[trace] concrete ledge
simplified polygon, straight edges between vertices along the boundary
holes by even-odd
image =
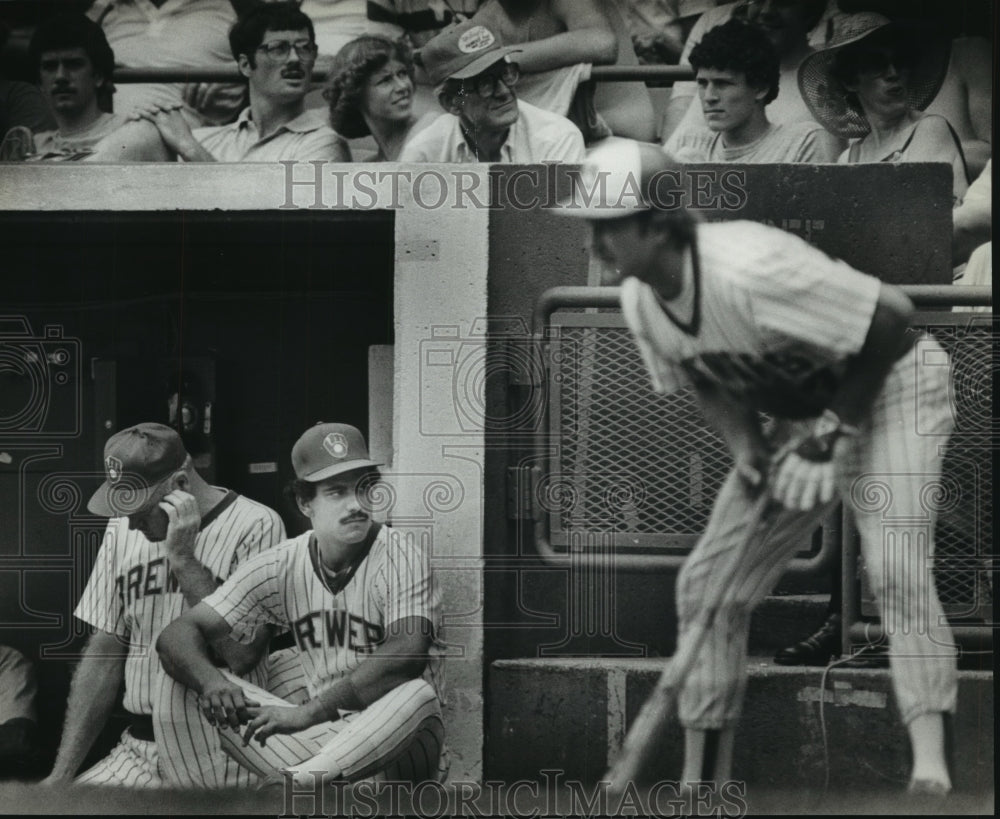
[[[821,689],[823,669],[786,668],[758,658],[751,663],[744,716],[738,731],[733,775],[751,786],[769,789],[822,789],[828,774],[831,789],[904,789],[909,768],[909,746],[896,709],[888,670],[833,668]],[[663,660],[593,659],[507,660],[493,662],[489,673],[486,775],[494,780],[541,779],[541,770],[557,769],[570,779],[593,783],[601,777],[659,674]],[[955,791],[976,795],[992,790],[994,765],[993,676],[990,671],[960,671],[956,730]],[[681,727],[673,721],[662,741],[657,769],[650,772],[650,779],[676,779],[681,769],[683,744]],[[821,715],[820,692],[825,691]]]

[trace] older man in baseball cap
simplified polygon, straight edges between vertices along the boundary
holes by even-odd
[[[110,518],[105,537],[75,615],[93,630],[75,673],[63,733],[55,764],[45,784],[60,784],[72,780],[109,715],[124,680],[124,705],[132,721],[111,754],[88,769],[75,780],[89,785],[218,787],[248,784],[252,779],[223,755],[216,739],[189,730],[198,723],[197,707],[188,709],[174,698],[152,649],[161,629],[216,588],[240,562],[284,539],[284,525],[275,511],[221,487],[209,485],[197,472],[178,432],[160,423],[140,423],[117,432],[106,443],[103,459],[106,480],[88,502],[89,512]],[[232,670],[262,684],[267,681],[264,668],[257,665],[272,632],[264,628],[246,646],[226,639],[213,644],[216,655]]]
[[[940,482],[942,450],[954,423],[950,407],[948,355],[933,337],[909,328],[913,305],[901,290],[829,257],[790,232],[749,221],[701,223],[683,209],[681,198],[664,195],[679,173],[668,155],[626,142],[591,151],[580,181],[605,179],[608,195],[570,198],[559,212],[592,220],[595,250],[621,280],[621,308],[657,393],[691,388],[706,418],[728,445],[734,464],[715,501],[710,521],[677,577],[678,648],[652,698],[636,720],[620,761],[607,777],[619,789],[640,772],[649,741],[675,695],[685,735],[684,783],[729,780],[735,735],[747,679],[747,643],[751,612],[780,578],[788,561],[841,499],[857,523],[864,560],[887,629],[896,702],[914,751],[909,790],[918,794],[944,795],[952,788],[944,741],[958,695],[954,641],[937,596],[932,573],[934,511],[920,506],[922,497]],[[874,475],[894,502],[894,516],[888,523],[882,507],[861,502]],[[910,525],[923,514],[927,540],[910,537]],[[774,424],[762,428],[761,412],[771,415]]]
[[[377,463],[371,459],[360,431],[348,424],[321,423],[306,430],[295,443],[291,457],[295,475],[290,488],[299,509],[311,524],[311,529],[241,567],[218,590],[164,630],[156,646],[167,672],[190,689],[189,699],[199,698],[206,721],[223,729],[219,733],[224,750],[243,767],[265,778],[288,772],[308,786],[314,773],[345,782],[377,775],[393,781],[442,780],[447,769],[440,701],[443,679],[440,645],[441,604],[426,545],[372,520],[368,502],[370,485],[380,477]],[[221,638],[248,639],[261,624],[271,624],[294,635],[309,700],[294,705],[217,669],[210,659],[205,646]]]
[[[413,137],[400,154],[400,162],[498,162],[526,164],[544,162],[581,162],[584,156],[583,134],[568,119],[518,100],[515,89],[520,73],[517,63],[511,59],[520,49],[503,46],[497,36],[486,26],[470,21],[447,30],[429,41],[420,52],[419,59],[436,89],[439,101],[447,113]]]

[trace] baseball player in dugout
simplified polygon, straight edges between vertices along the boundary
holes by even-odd
[[[718,495],[707,527],[680,571],[675,588],[679,627],[677,649],[626,739],[621,756],[607,776],[618,789],[640,773],[644,756],[675,701],[685,737],[684,783],[730,780],[734,735],[746,686],[750,615],[821,520],[842,500],[858,524],[862,553],[889,640],[894,697],[912,747],[911,793],[945,795],[952,789],[945,744],[957,696],[956,649],[934,587],[930,565],[934,544],[907,529],[906,521],[921,519],[920,498],[939,484],[943,444],[952,430],[948,366],[922,366],[924,360],[947,365],[947,355],[933,337],[909,326],[913,305],[899,289],[855,270],[783,230],[748,221],[701,223],[673,202],[678,166],[663,150],[621,140],[596,148],[582,170],[583,181],[606,171],[610,202],[576,197],[563,212],[592,220],[594,250],[621,278],[621,309],[658,393],[692,387],[706,419],[726,443],[735,463]],[[866,505],[863,476],[873,476],[892,500],[896,525],[883,521],[882,504]],[[619,202],[612,191],[642,191]],[[770,413],[775,423],[762,427],[759,412]]]
[[[132,722],[110,754],[74,780],[79,784],[148,787],[173,784],[206,787],[249,784],[250,777],[222,753],[216,736],[200,730],[197,708],[176,697],[174,682],[163,674],[153,646],[162,628],[216,589],[238,564],[285,539],[284,525],[277,513],[232,491],[208,484],[196,471],[177,431],[159,423],[142,423],[117,432],[107,442],[104,452],[105,481],[88,503],[89,512],[110,518],[99,554],[75,615],[94,629],[73,678],[63,733],[52,772],[42,783],[53,785],[72,781],[111,712],[124,681],[124,704]],[[260,662],[272,633],[264,628],[245,644],[224,636],[211,644],[212,661],[266,685],[266,663]],[[183,756],[162,754],[157,748],[183,746]]]
[[[242,565],[221,587],[163,631],[156,645],[166,671],[189,687],[188,698],[200,703],[205,720],[217,728],[225,751],[243,767],[271,780],[285,774],[307,788],[320,779],[351,782],[363,779],[418,782],[444,779],[448,768],[441,713],[442,669],[439,638],[441,615],[440,597],[425,548],[388,526],[373,522],[366,499],[381,476],[360,432],[350,425],[326,423],[310,427],[293,446],[292,463],[296,477],[290,488],[300,511],[311,522],[311,529]],[[309,696],[298,704],[285,701],[218,668],[211,660],[209,647],[221,638],[249,642],[265,624],[293,633]]]

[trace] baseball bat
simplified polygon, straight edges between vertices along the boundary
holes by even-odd
[[[719,583],[710,598],[706,598],[702,607],[703,616],[692,624],[680,637],[676,651],[667,662],[651,694],[641,708],[625,738],[618,758],[601,780],[610,783],[610,793],[623,793],[630,782],[638,783],[648,768],[656,751],[657,743],[664,733],[677,701],[680,689],[697,658],[707,632],[712,624],[715,614],[730,588],[730,583]],[[774,503],[761,480],[753,490],[759,492],[755,514],[759,525],[770,521],[770,514],[780,509],[780,504]],[[735,576],[732,570],[740,559],[742,550],[734,549],[725,573],[717,568],[718,576],[727,578]]]

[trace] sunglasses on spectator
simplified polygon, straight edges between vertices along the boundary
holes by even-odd
[[[474,88],[480,97],[488,99],[495,95],[498,89],[498,83],[502,82],[508,89],[512,89],[517,83],[520,77],[520,69],[516,63],[504,63],[502,68],[498,71],[482,74],[474,78],[463,81],[463,88]]]
[[[300,61],[309,62],[316,60],[318,49],[316,44],[310,41],[304,40],[293,43],[286,41],[278,41],[261,44],[257,49],[265,52],[271,60],[282,61],[288,58],[293,47]]]
[[[915,62],[915,53],[900,49],[866,49],[858,53],[857,62],[857,69],[860,74],[875,77],[881,77],[886,75],[891,67],[897,71],[910,69]]]

